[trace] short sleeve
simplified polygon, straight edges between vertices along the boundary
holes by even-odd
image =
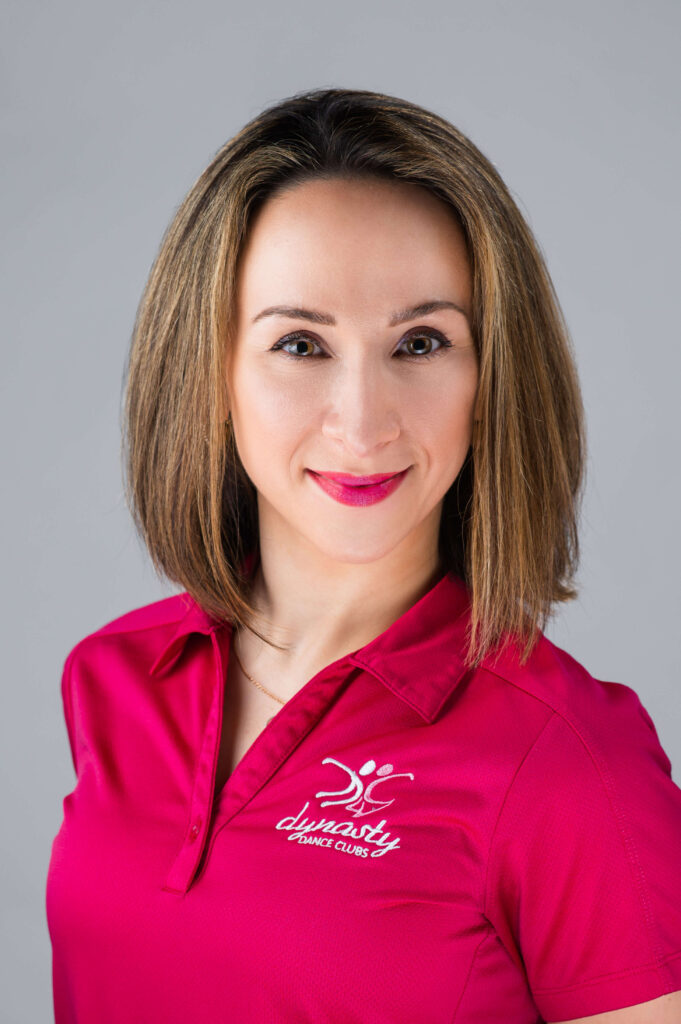
[[[632,689],[618,684],[620,694],[607,719],[580,729],[555,711],[518,767],[502,805],[490,849],[485,898],[485,914],[520,969],[524,971],[537,1008],[546,1021],[561,1021],[635,1005],[681,989],[681,789],[672,781],[670,761],[660,744],[652,721]]]

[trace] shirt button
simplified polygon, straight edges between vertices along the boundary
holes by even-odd
[[[197,819],[192,825],[189,832],[188,838],[188,842],[194,842],[199,835],[201,819]]]

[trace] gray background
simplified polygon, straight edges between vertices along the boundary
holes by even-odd
[[[4,1],[1,12],[3,310],[2,437],[5,685],[2,690],[2,937],[0,989],[4,1022],[51,1021],[51,952],[44,911],[44,887],[52,840],[62,822],[61,800],[75,785],[59,691],[62,662],[76,641],[121,613],[176,591],[159,583],[132,528],[122,493],[119,422],[123,366],[137,303],[165,227],[185,193],[224,141],[263,107],[305,87],[345,86],[393,93],[436,110],[466,132],[499,169],[529,222],[547,259],[575,343],[588,417],[588,487],[583,516],[580,600],[559,610],[546,633],[599,677],[633,686],[651,715],[679,782],[681,771],[680,643],[679,330],[679,61],[681,6],[675,2],[492,2],[304,3],[74,2],[48,3]]]

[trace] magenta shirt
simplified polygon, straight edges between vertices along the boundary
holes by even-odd
[[[217,794],[214,783],[231,628],[209,617],[185,592],[127,613],[77,643],[65,661],[62,685],[64,713],[77,780],[63,802],[63,822],[53,842],[46,889],[56,1024],[331,1022],[338,1024],[519,1024],[570,1019],[636,1004],[681,989],[681,794],[650,717],[631,687],[597,679],[544,636],[523,668],[514,649],[470,672],[461,663],[468,608],[466,587],[448,574],[376,639],[324,668],[276,713]]]

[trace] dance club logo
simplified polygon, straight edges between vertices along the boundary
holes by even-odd
[[[288,831],[288,840],[313,845],[331,847],[340,852],[360,857],[379,857],[400,847],[400,838],[385,830],[386,818],[382,818],[378,823],[366,822],[358,825],[356,821],[381,812],[394,803],[395,797],[389,797],[392,787],[385,788],[385,784],[400,779],[414,780],[414,774],[407,772],[396,773],[391,763],[384,764],[379,768],[371,758],[356,771],[332,757],[325,757],[321,763],[335,765],[348,775],[346,788],[315,792],[315,799],[320,800],[320,806],[343,805],[346,820],[339,820],[335,817],[312,818],[304,816],[311,802],[307,801],[295,817],[289,816],[280,819],[275,826],[278,830]]]

